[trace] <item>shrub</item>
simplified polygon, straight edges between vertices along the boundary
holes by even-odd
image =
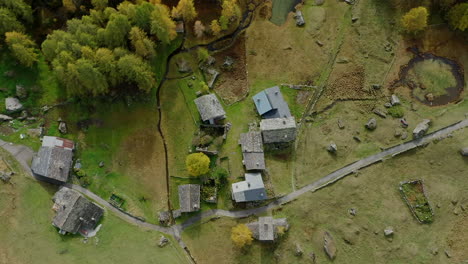
[[[216,184],[220,185],[221,184],[225,182],[228,175],[228,172],[225,168],[221,167],[216,167],[213,172],[212,175],[216,182]]]
[[[393,117],[396,118],[402,118],[404,115],[404,109],[400,106],[394,106],[388,109],[388,114]]]
[[[205,146],[211,144],[213,141],[213,137],[209,135],[204,135],[206,136],[201,137],[199,141],[199,144]]]
[[[426,8],[421,6],[421,7],[414,8],[404,15],[402,19],[402,24],[406,31],[410,32],[415,33],[422,30],[427,27],[427,24],[428,12]]]
[[[195,176],[195,177],[208,173],[209,171],[210,160],[208,156],[203,153],[194,153],[189,155],[188,155],[186,159],[186,164],[187,170],[191,176]]]
[[[253,239],[251,230],[244,224],[238,224],[238,225],[232,228],[231,234],[231,238],[235,245],[240,248],[251,244]]]

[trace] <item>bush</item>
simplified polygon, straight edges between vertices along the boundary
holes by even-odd
[[[211,144],[213,141],[213,137],[209,135],[204,135],[206,136],[201,137],[199,141],[199,145],[201,145],[205,146]]]
[[[240,248],[251,244],[253,239],[251,230],[244,224],[238,224],[238,225],[232,228],[231,234],[231,238],[235,245]]]
[[[210,160],[208,156],[203,153],[195,153],[188,155],[186,159],[186,164],[187,170],[191,176],[193,176],[197,177],[204,174],[208,173],[209,171]]]
[[[388,114],[393,117],[396,118],[402,118],[404,115],[404,109],[400,106],[394,106],[388,109]]]
[[[197,55],[199,62],[205,62],[209,57],[210,56],[208,50],[205,48],[198,48],[197,51]]]
[[[217,185],[219,185],[225,182],[228,175],[228,171],[225,168],[221,167],[216,167],[213,172],[212,175],[215,180]]]
[[[402,19],[402,24],[405,30],[412,33],[415,33],[424,29],[428,26],[427,25],[428,12],[426,8],[422,6],[416,8],[414,8],[404,15]]]

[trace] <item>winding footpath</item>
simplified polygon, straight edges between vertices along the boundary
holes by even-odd
[[[443,138],[457,130],[468,127],[468,119],[463,120],[426,135],[422,138],[409,141],[395,146],[373,155],[364,158],[335,171],[316,181],[286,195],[275,200],[264,206],[245,210],[233,211],[215,209],[202,212],[190,218],[183,223],[169,227],[164,227],[142,221],[135,217],[114,207],[108,202],[89,190],[77,185],[67,183],[65,186],[75,190],[87,196],[106,208],[124,221],[145,228],[153,230],[173,236],[183,248],[187,248],[181,239],[181,232],[185,229],[205,218],[216,216],[221,216],[235,218],[243,218],[251,215],[263,213],[267,211],[294,200],[300,196],[308,192],[314,192],[349,175],[373,164],[426,144],[437,139]],[[17,145],[0,140],[0,147],[8,151],[21,165],[26,172],[32,177],[33,175],[29,166],[34,153],[30,148],[22,145]]]

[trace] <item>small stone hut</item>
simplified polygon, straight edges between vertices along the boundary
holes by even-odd
[[[180,212],[182,213],[191,212],[195,212],[199,210],[200,208],[200,185],[196,184],[187,184],[185,185],[179,185],[178,187],[178,191],[180,208]]]
[[[278,227],[284,227],[285,231],[289,229],[289,225],[286,218],[275,219],[272,217],[259,217],[258,221],[246,224],[247,226],[252,232],[253,237],[258,240],[264,242],[273,242],[278,236]]]
[[[241,146],[243,157],[243,163],[245,166],[246,170],[265,170],[265,164],[263,147],[263,143],[261,133],[256,131],[250,131],[249,133],[241,133],[239,143]]]
[[[221,104],[215,94],[208,94],[195,99],[194,101],[197,107],[203,122],[207,122],[207,121],[211,124],[215,124],[215,121],[224,119],[226,117],[226,113],[223,108]]]
[[[52,224],[59,229],[59,234],[64,234],[69,233],[73,234],[80,233],[86,236],[88,232],[94,230],[104,213],[104,209],[90,201],[76,191],[66,187],[61,187],[59,191],[53,197],[54,204],[53,209],[56,213],[54,218]]]
[[[285,143],[293,141],[296,139],[296,123],[294,117],[286,117],[288,118],[283,118],[263,119],[260,123],[260,129],[262,133],[263,139],[264,144],[274,143]]]

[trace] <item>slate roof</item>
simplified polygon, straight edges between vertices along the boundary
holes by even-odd
[[[74,190],[64,187],[63,187],[53,196],[54,208],[57,212],[53,220],[52,224],[61,230],[61,232],[65,232],[75,234],[78,232],[86,233],[90,230],[94,230],[97,224],[103,215],[104,211],[103,209],[94,203],[88,200],[83,196]]]
[[[225,118],[226,113],[223,108],[221,104],[215,94],[209,94],[200,97],[194,100],[195,103],[197,107],[203,121],[207,121],[213,119],[218,119]]]
[[[243,181],[232,184],[232,193],[233,199],[237,202],[243,202],[258,201],[267,199],[267,197],[262,177],[260,173],[245,173],[245,181]]]
[[[286,231],[290,228],[286,218],[281,218],[275,219],[271,217],[259,217],[258,221],[253,222],[246,224],[247,226],[252,232],[253,237],[259,241],[270,242],[274,241],[277,237],[277,232],[278,227],[284,227]]]
[[[240,136],[239,145],[240,143],[243,155],[243,162],[247,170],[265,170],[265,164],[263,146],[262,137],[260,132],[252,131],[247,133],[242,133]]]
[[[74,142],[70,140],[57,137],[48,136],[44,136],[42,140],[42,146],[45,147],[59,147],[73,150],[74,148]]]
[[[187,184],[185,185],[179,185],[178,187],[178,191],[180,208],[181,212],[194,212],[199,210],[200,208],[200,185],[196,184]]]
[[[278,86],[273,86],[275,87],[268,88],[253,96],[253,99],[258,112],[263,118],[273,118],[286,117],[290,117],[291,115],[288,104],[284,99],[282,95]]]
[[[272,143],[289,142],[295,140],[296,136],[296,123],[294,117],[289,117],[287,118],[279,118],[265,119],[261,120],[260,125],[260,129],[262,133],[263,141],[265,143]]]
[[[72,150],[68,148],[54,147],[41,147],[39,151],[32,161],[31,169],[33,173],[43,177],[52,179],[59,182],[66,182],[68,179],[70,168],[72,164],[72,159],[73,155]]]

